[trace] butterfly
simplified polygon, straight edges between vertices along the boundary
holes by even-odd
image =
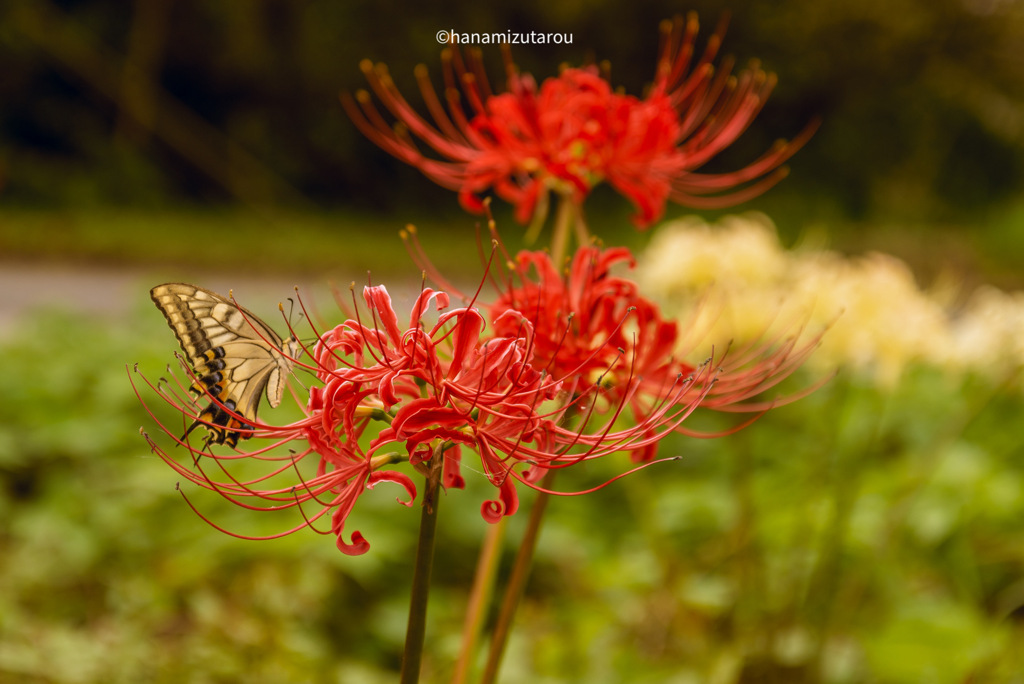
[[[282,399],[285,381],[300,350],[299,344],[292,336],[284,340],[269,326],[250,312],[222,296],[198,286],[181,283],[166,283],[153,288],[149,294],[168,321],[189,361],[197,380],[189,389],[197,394],[211,396],[212,400],[187,430],[185,436],[201,425],[208,429],[207,443],[237,445],[239,438],[246,439],[251,436],[261,398],[264,392],[271,407],[277,407]]]

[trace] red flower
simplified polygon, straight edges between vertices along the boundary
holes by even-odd
[[[413,466],[429,459],[437,439],[453,446],[445,459],[445,486],[461,487],[458,465],[463,445],[479,453],[485,473],[502,491],[498,500],[484,503],[483,516],[492,522],[516,511],[517,501],[507,462],[546,456],[528,447],[541,439],[543,422],[552,418],[537,411],[541,404],[557,395],[560,382],[533,369],[529,362],[529,324],[506,337],[483,338],[484,318],[475,308],[462,308],[444,312],[428,331],[421,326],[428,301],[437,297],[439,310],[448,304],[446,295],[425,289],[414,307],[409,327],[401,330],[384,287],[372,287],[364,291],[376,328],[351,320],[322,337],[314,353],[324,385],[317,394],[332,397],[320,411],[316,432],[325,443],[349,441],[358,412],[369,404],[393,412],[391,422],[370,442],[370,454],[386,445],[402,442]],[[355,363],[333,369],[338,352],[355,352]],[[364,349],[370,358],[366,364],[360,363]],[[546,455],[547,459],[557,458],[557,452]]]
[[[525,224],[546,201],[547,193],[553,190],[580,205],[593,187],[605,180],[637,206],[636,225],[644,227],[661,217],[667,200],[702,208],[729,206],[759,194],[786,175],[780,165],[805,143],[814,128],[809,126],[795,141],[776,146],[742,170],[721,174],[696,173],[714,156],[733,143],[758,115],[776,81],[755,65],[733,77],[730,63],[713,68],[725,24],[712,36],[702,56],[691,66],[697,29],[697,17],[691,13],[684,27],[682,21],[662,23],[662,50],[652,88],[644,99],[616,93],[595,66],[567,69],[537,85],[531,75],[519,73],[506,53],[507,91],[492,94],[478,56],[465,63],[457,51],[443,51],[446,103],[442,104],[422,66],[415,72],[433,122],[421,117],[401,96],[383,65],[361,64],[375,94],[402,126],[394,129],[375,108],[367,92],[341,98],[357,127],[384,150],[419,169],[440,185],[457,191],[464,206],[478,212],[480,194],[489,189],[516,206],[517,219]],[[434,154],[422,153],[414,138],[425,144]]]
[[[679,323],[664,318],[657,304],[642,295],[636,283],[620,272],[635,267],[634,255],[625,247],[602,248],[594,246],[579,248],[564,273],[558,271],[547,251],[521,251],[513,262],[503,250],[501,254],[511,270],[502,282],[496,282],[497,296],[487,308],[495,336],[514,334],[518,319],[511,315],[526,317],[532,328],[533,365],[562,380],[565,392],[579,397],[599,395],[600,407],[620,409],[627,404],[637,423],[650,423],[650,415],[666,401],[676,402],[677,407],[695,405],[720,411],[757,413],[799,399],[817,386],[780,399],[758,401],[755,397],[781,382],[800,366],[817,345],[817,337],[798,348],[794,338],[767,339],[715,355],[714,350],[706,350],[712,359],[698,367],[686,362],[682,356],[695,351],[683,348]],[[403,233],[412,256],[425,273],[451,292],[458,292],[432,264],[416,238],[414,230]],[[656,440],[648,440],[632,457],[647,462],[656,454]],[[680,423],[678,431],[698,437],[720,436],[691,431]],[[497,249],[504,250],[493,223],[490,232]],[[597,409],[598,403],[580,400],[577,405]]]
[[[546,253],[522,252],[501,295],[489,308],[492,331],[485,335],[485,316],[473,305],[450,309],[447,293],[424,288],[413,306],[407,325],[400,322],[385,287],[366,287],[363,294],[366,311],[325,332],[307,352],[311,362],[292,361],[316,376],[300,420],[281,426],[255,420],[249,451],[215,452],[209,440],[196,448],[185,429],[202,409],[182,386],[146,383],[182,414],[182,429],[160,428],[190,455],[181,462],[147,436],[152,448],[184,478],[254,511],[298,508],[304,521],[283,534],[316,524],[330,513],[330,527],[321,533],[336,535],[338,548],[348,554],[363,554],[370,546],[357,530],[347,542],[342,535],[348,517],[361,493],[381,482],[397,483],[407,492],[409,506],[417,492],[408,474],[387,468],[406,462],[422,472],[436,455],[443,455],[443,486],[463,488],[460,464],[466,451],[478,454],[482,471],[498,491],[496,498],[482,503],[482,516],[491,523],[518,510],[517,481],[533,488],[543,472],[625,451],[638,461],[652,463],[658,442],[700,406],[724,410],[766,410],[772,403],[750,404],[746,401],[779,381],[797,367],[812,347],[768,344],[694,367],[676,358],[677,325],[663,319],[657,307],[640,295],[634,282],[611,272],[613,267],[634,264],[628,249],[579,249],[565,278],[559,276]],[[253,476],[251,466],[244,466],[245,478],[235,474],[240,460],[262,464],[265,471]],[[634,420],[625,428],[619,419],[627,407]]]
[[[564,277],[560,275],[546,252],[519,252],[512,276],[489,310],[496,336],[510,332],[503,318],[511,310],[521,311],[532,321],[535,331],[535,363],[549,370],[582,395],[599,385],[604,399],[613,405],[627,400],[637,423],[666,399],[666,391],[681,377],[699,377],[702,381],[691,383],[686,392],[673,394],[673,400],[687,405],[699,397],[700,406],[719,410],[760,412],[776,403],[749,403],[750,399],[780,382],[799,366],[816,345],[816,340],[797,350],[792,340],[733,351],[719,359],[713,375],[701,375],[697,367],[682,361],[678,323],[664,319],[657,305],[641,295],[633,280],[612,273],[614,266],[632,268],[636,264],[628,248],[587,247],[578,249]],[[654,457],[657,443],[650,443],[633,457],[646,461]]]
[[[670,368],[664,362],[671,353],[677,336],[675,323],[663,320],[654,304],[640,296],[635,282],[611,273],[616,265],[632,267],[635,263],[630,251],[625,247],[612,248],[584,247],[577,250],[565,276],[559,273],[547,252],[523,251],[518,254],[508,281],[488,310],[497,335],[508,333],[505,314],[512,310],[520,311],[531,320],[536,333],[535,354],[538,363],[557,376],[578,378],[578,391],[586,391],[597,381],[610,388],[617,385],[616,376],[635,374],[643,377],[688,374],[693,368]]]
[[[181,462],[147,436],[152,448],[185,478],[249,509],[276,510],[299,507],[304,522],[283,534],[314,524],[331,512],[330,534],[336,535],[338,547],[347,554],[363,554],[370,546],[358,531],[344,541],[344,525],[359,495],[379,482],[395,482],[406,490],[410,504],[417,491],[407,474],[385,468],[406,461],[420,470],[435,453],[443,453],[443,485],[461,489],[460,461],[466,449],[479,454],[483,472],[499,491],[496,498],[482,504],[482,517],[491,522],[517,511],[516,481],[533,486],[545,469],[558,468],[617,452],[646,448],[681,423],[707,390],[698,390],[691,405],[681,405],[691,386],[711,386],[696,378],[678,379],[665,388],[666,400],[638,419],[635,427],[614,430],[616,419],[639,385],[626,377],[611,395],[601,384],[574,391],[578,403],[620,405],[599,418],[593,411],[584,411],[575,430],[561,425],[567,406],[562,379],[537,363],[538,337],[530,320],[519,311],[507,309],[494,320],[501,333],[486,337],[484,316],[474,307],[449,309],[446,293],[425,289],[414,304],[408,325],[402,326],[384,287],[367,287],[363,293],[370,320],[357,316],[322,334],[309,352],[312,362],[295,364],[315,374],[317,382],[310,390],[302,419],[280,427],[256,420],[249,451],[215,452],[209,442],[194,447],[187,434],[159,425],[190,456]],[[194,421],[199,407],[183,390],[145,382],[180,413],[186,425]],[[242,479],[233,472],[242,460],[263,463],[266,472]],[[439,313],[433,325],[424,321],[432,302]],[[373,426],[380,426],[375,435],[366,433]]]

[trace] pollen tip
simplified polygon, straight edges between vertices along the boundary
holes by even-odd
[[[425,64],[419,63],[414,67],[413,71],[415,77],[420,78],[426,78],[428,75],[428,69]]]
[[[355,97],[360,103],[365,104],[370,102],[371,98],[370,94],[365,89],[361,89],[356,91]]]
[[[360,70],[367,74],[373,70],[373,63],[369,58],[365,58],[359,61],[359,66]]]

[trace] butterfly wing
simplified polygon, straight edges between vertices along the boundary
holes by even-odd
[[[265,392],[271,407],[279,406],[283,393],[285,380],[290,371],[299,345],[290,338],[284,342],[276,332],[250,312],[218,294],[197,286],[181,283],[167,283],[151,289],[151,297],[168,321],[189,361],[198,380],[190,389],[198,394],[206,394],[214,398],[189,428],[186,434],[201,425],[209,429],[208,441],[235,447],[239,438],[248,438],[255,422],[260,399]]]

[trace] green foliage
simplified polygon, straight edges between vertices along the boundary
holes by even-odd
[[[348,211],[329,213],[283,212],[257,212],[240,209],[200,210],[181,208],[157,212],[111,208],[61,211],[21,210],[0,208],[0,250],[9,257],[20,255],[47,260],[70,259],[78,261],[129,263],[136,267],[183,268],[189,271],[222,271],[229,257],[232,264],[245,264],[250,271],[266,275],[306,273],[318,273],[320,282],[334,280],[344,285],[356,278],[363,283],[370,267],[376,280],[400,275],[405,281],[420,276],[398,234],[410,223],[416,223],[419,238],[440,270],[461,270],[480,261],[474,235],[480,221],[466,214],[438,215],[409,214],[406,218],[376,216]],[[209,243],[212,236],[230,245],[230,255],[225,249],[196,248]]]
[[[720,440],[677,439],[662,445],[661,456],[682,455],[587,496],[554,499],[504,668],[504,682],[908,682],[1019,681],[1019,611],[1024,599],[1024,552],[1019,543],[1019,522],[1024,514],[1024,453],[1014,421],[1024,406],[1021,394],[922,368],[909,373],[895,391],[883,392],[842,375],[802,401],[772,411],[743,432]],[[81,683],[118,682],[393,682],[401,650],[418,511],[397,505],[385,486],[363,496],[347,528],[365,533],[373,548],[361,558],[341,556],[330,539],[304,531],[276,541],[254,542],[229,538],[201,522],[175,491],[176,476],[148,448],[137,429],[156,430],[131,391],[126,364],[158,378],[171,360],[169,334],[149,307],[132,322],[90,322],[70,315],[36,315],[4,344],[0,392],[0,681]],[[427,681],[446,681],[457,652],[463,612],[484,524],[477,509],[488,487],[470,468],[468,492],[448,492],[441,516],[425,669]],[[185,487],[193,503],[216,523],[242,534],[267,534],[298,522],[232,508],[213,494]],[[558,483],[566,489],[594,486],[627,465],[625,457],[568,473]],[[696,418],[708,430],[729,426],[730,417],[703,415]],[[525,515],[515,517],[509,532],[508,562]],[[162,420],[172,415],[144,395]]]
[[[332,681],[330,673],[362,661],[368,640],[357,619],[336,617],[334,611],[355,611],[365,596],[389,593],[377,578],[348,575],[332,543],[312,544],[309,536],[258,544],[229,539],[204,525],[175,493],[175,476],[147,447],[138,426],[154,429],[131,390],[126,367],[137,361],[155,377],[169,360],[167,332],[158,316],[148,314],[141,325],[95,325],[74,317],[49,315],[30,320],[15,341],[5,342],[0,433],[0,512],[5,522],[0,544],[0,681],[45,682],[232,682]],[[246,521],[216,515],[227,506],[206,499],[206,511],[227,527],[244,530]],[[334,657],[343,646],[361,654],[359,659]],[[379,646],[384,665],[393,657],[393,647]]]

